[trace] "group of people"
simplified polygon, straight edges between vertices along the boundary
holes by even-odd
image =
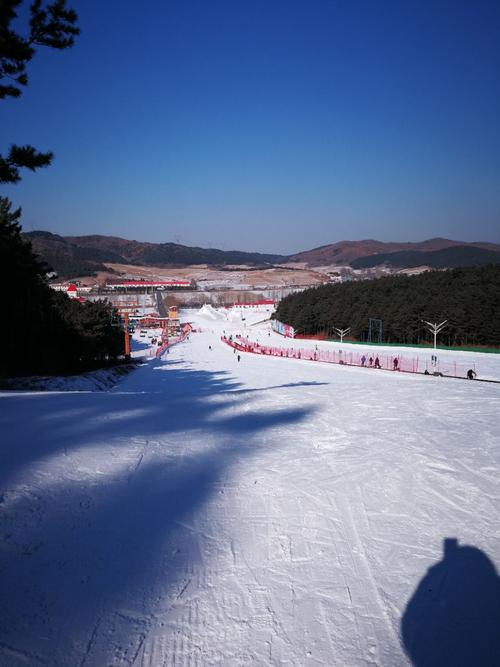
[[[360,359],[361,363],[361,366],[365,367],[366,366],[376,368],[381,368],[380,360],[377,354],[374,359],[372,355],[367,359],[366,355],[363,354]],[[394,358],[393,363],[393,369],[398,371],[398,365],[399,363],[397,358]]]

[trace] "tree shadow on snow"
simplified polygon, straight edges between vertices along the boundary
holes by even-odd
[[[0,428],[3,435],[3,445],[0,451],[0,491],[14,481],[17,472],[27,466],[61,452],[67,453],[80,447],[101,447],[105,444],[118,443],[123,440],[126,445],[131,438],[155,439],[171,433],[211,429],[221,433],[254,432],[271,426],[275,416],[278,420],[286,415],[283,410],[267,413],[262,411],[223,417],[218,415],[232,408],[248,404],[244,394],[262,392],[269,388],[253,389],[241,388],[241,384],[235,381],[229,373],[192,370],[159,363],[148,369],[139,369],[109,392],[48,393],[17,395],[12,403],[13,410],[8,410],[10,397],[4,399],[5,412],[0,419]],[[150,373],[146,392],[141,376],[144,372]],[[289,383],[281,387],[301,387],[312,383]]]
[[[416,667],[472,666],[491,667],[500,665],[500,579],[491,560],[479,549],[468,545],[460,546],[455,538],[446,538],[444,542],[444,553],[441,561],[429,569],[408,603],[400,625],[406,652]]]
[[[327,382],[311,381],[302,381],[300,382],[292,382],[279,385],[268,386],[268,387],[246,389],[236,389],[230,390],[230,394],[240,394],[258,393],[264,391],[273,391],[278,389],[289,388],[294,388],[316,386],[326,385],[331,384]]]
[[[248,457],[257,457],[268,445],[265,433],[272,428],[288,429],[310,415],[309,409],[252,410],[248,397],[230,394],[241,386],[227,374],[153,365],[149,370],[148,394],[142,391],[141,368],[112,392],[16,396],[10,414],[2,416],[5,437],[9,438],[8,419],[15,423],[19,441],[4,442],[1,462],[4,475],[0,483],[0,527],[5,547],[0,552],[0,657],[5,645],[24,659],[53,664],[132,664],[131,656],[152,621],[148,615],[155,603],[162,611],[182,596],[190,581],[189,574],[201,558],[196,516],[201,508],[220,497],[232,469]],[[117,649],[110,634],[118,623],[131,646]],[[35,470],[35,482],[19,487],[25,480],[20,471]],[[105,467],[115,456],[119,468]],[[167,600],[151,601],[157,595],[166,595]],[[86,449],[95,449],[95,459]]]

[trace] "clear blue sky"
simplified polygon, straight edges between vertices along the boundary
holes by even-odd
[[[151,0],[145,3],[127,0],[71,0],[68,4],[78,10],[82,32],[74,48],[66,52],[40,51],[30,68],[30,85],[21,99],[0,104],[1,152],[14,142],[56,152],[53,167],[25,176],[21,184],[1,189],[24,211],[24,229],[44,229],[63,235],[101,233],[157,242],[168,241],[220,248],[290,253],[345,239],[420,240],[434,236],[500,242],[500,1],[272,0]]]

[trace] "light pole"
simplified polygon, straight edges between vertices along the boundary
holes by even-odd
[[[428,327],[428,329],[434,336],[434,350],[436,350],[437,338],[437,334],[441,332],[442,328],[443,329],[447,322],[447,320],[445,320],[439,324],[426,321],[422,320]]]
[[[345,329],[341,329],[334,327],[335,332],[340,336],[340,341],[342,344],[344,335],[346,335],[351,329],[350,327]]]

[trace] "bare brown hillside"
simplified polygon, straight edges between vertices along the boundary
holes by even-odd
[[[311,266],[329,265],[331,264],[346,265],[359,258],[379,254],[411,250],[425,252],[436,251],[457,246],[468,246],[500,251],[500,245],[480,242],[469,243],[441,238],[436,238],[418,242],[382,242],[374,240],[342,241],[293,255],[288,258],[290,262],[304,262]]]

